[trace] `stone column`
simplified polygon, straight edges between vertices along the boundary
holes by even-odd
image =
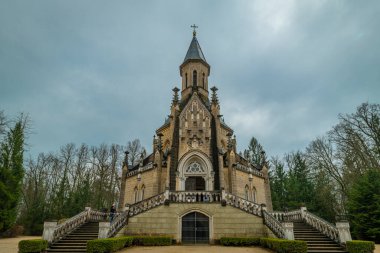
[[[285,239],[290,240],[294,240],[293,223],[291,222],[285,222],[281,224],[283,225],[285,232]]]
[[[336,226],[338,230],[339,238],[339,242],[341,243],[345,243],[352,240],[350,232],[350,228],[349,223],[348,221],[338,221],[340,222],[336,222]]]
[[[110,228],[110,222],[106,221],[108,222],[99,222],[99,232],[98,237],[99,239],[106,238]]]
[[[53,221],[49,222],[45,221],[47,222],[44,222],[44,227],[43,234],[42,238],[50,243],[53,241],[54,230],[56,229],[57,225],[57,221]]]

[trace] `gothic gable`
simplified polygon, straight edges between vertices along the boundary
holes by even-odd
[[[209,155],[210,148],[211,126],[211,119],[212,115],[208,109],[204,104],[196,93],[194,93],[187,103],[182,111],[179,116],[179,135],[180,147],[179,158],[185,153],[191,150],[200,150]]]

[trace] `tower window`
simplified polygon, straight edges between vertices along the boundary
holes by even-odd
[[[188,84],[188,77],[186,72],[185,77],[185,88],[187,88]]]
[[[193,86],[197,86],[197,72],[195,69],[193,72]]]
[[[203,72],[203,76],[202,83],[204,90],[205,88],[205,75]]]

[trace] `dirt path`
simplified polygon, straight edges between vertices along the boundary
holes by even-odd
[[[17,253],[18,251],[18,245],[19,241],[23,240],[34,239],[39,239],[42,237],[38,236],[19,236],[21,237],[11,238],[6,238],[0,239],[0,253]]]

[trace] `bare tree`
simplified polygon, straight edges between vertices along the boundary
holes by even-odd
[[[126,149],[129,152],[128,161],[132,166],[137,164],[139,162],[140,156],[141,153],[143,148],[142,147],[139,139],[135,139],[132,141],[128,141]]]

